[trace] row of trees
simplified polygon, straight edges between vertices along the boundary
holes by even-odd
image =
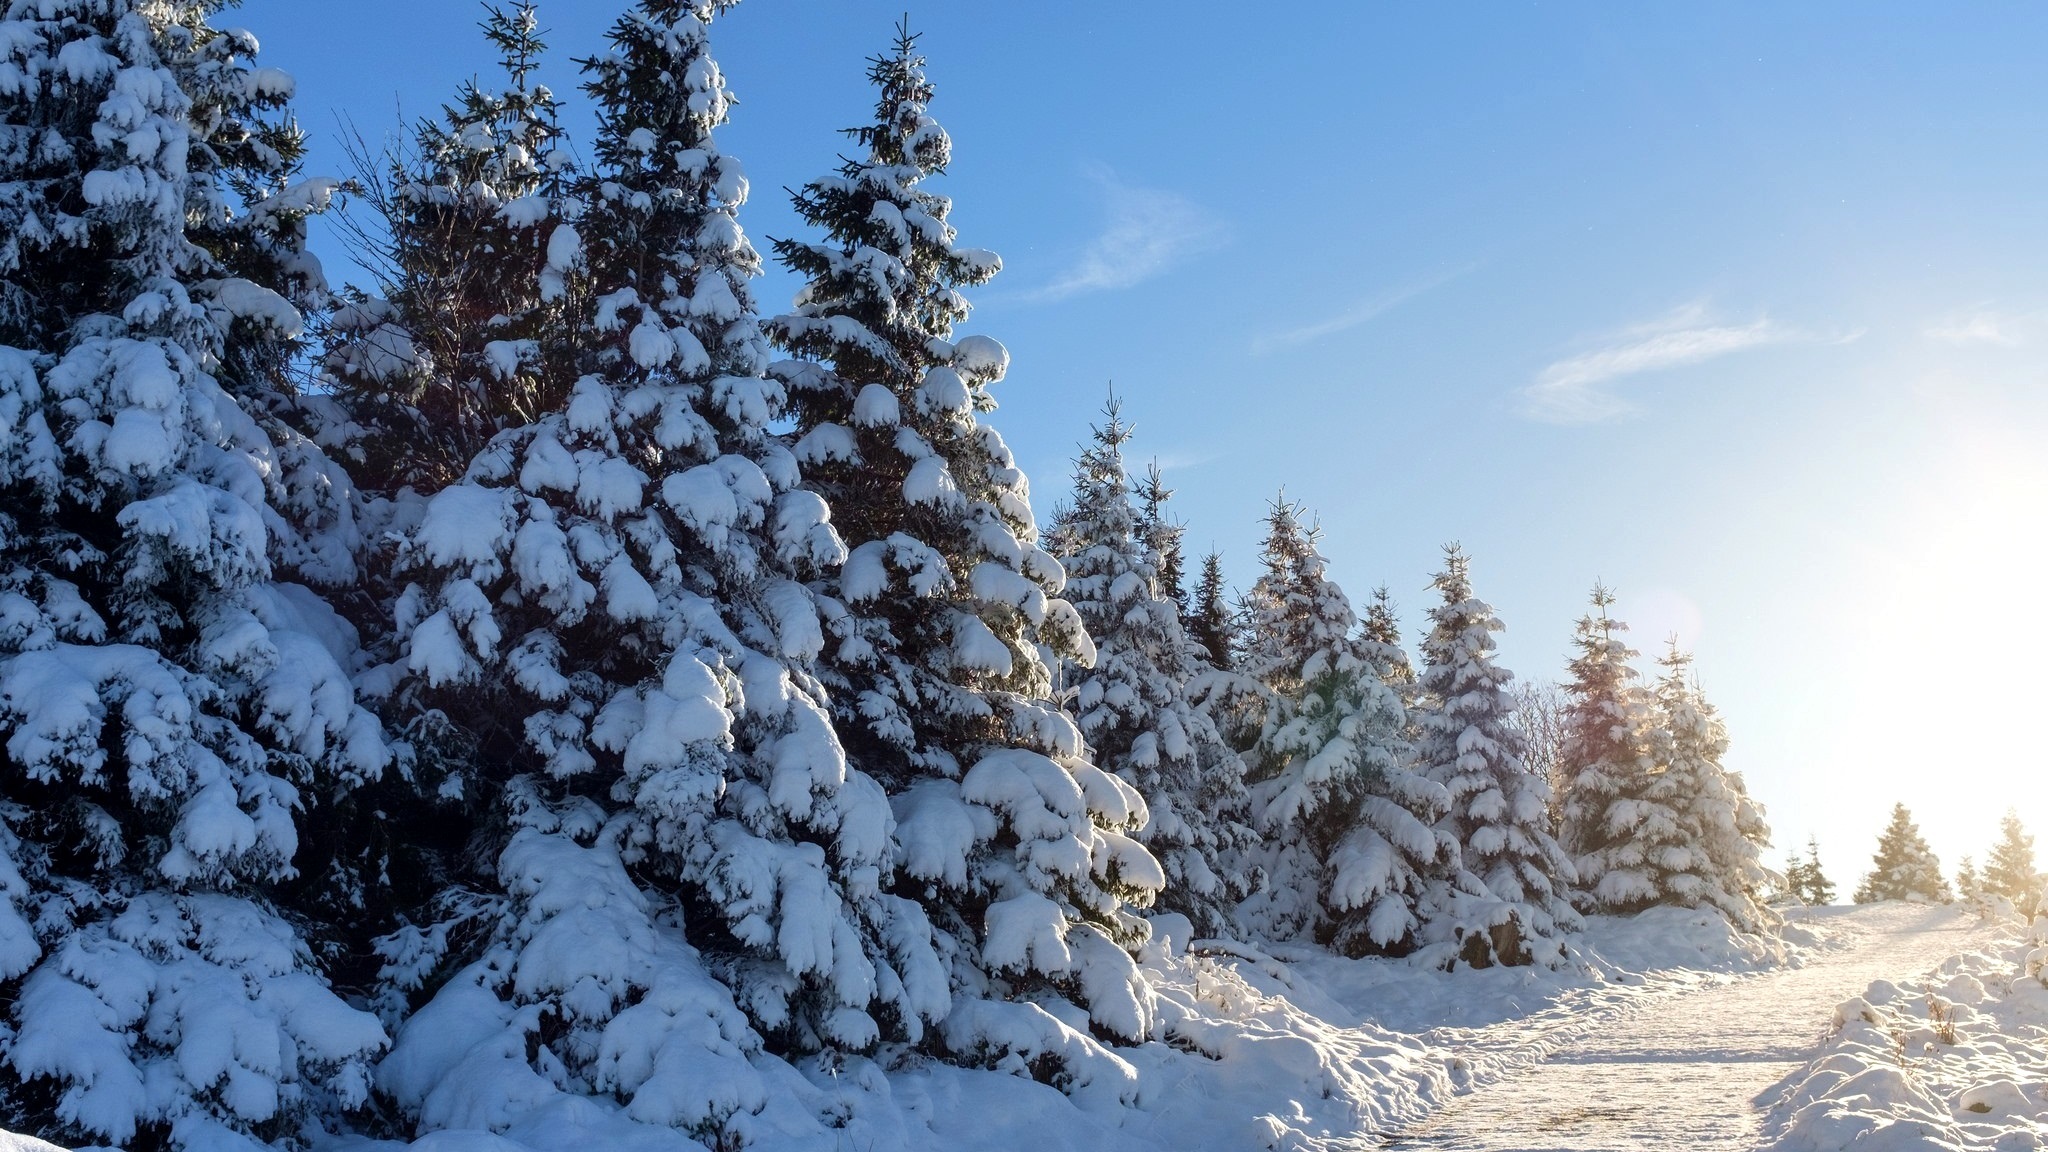
[[[23,1128],[141,1147],[228,1148],[303,1141],[321,1125],[400,1134],[512,1123],[558,1099],[605,1101],[636,1120],[744,1142],[768,1100],[762,1054],[919,1052],[1087,1084],[1110,1042],[1151,1036],[1157,999],[1134,955],[1163,909],[1200,925],[1447,964],[1559,962],[1580,912],[1707,904],[1759,926],[1761,813],[1720,763],[1726,734],[1675,650],[1656,686],[1640,684],[1603,589],[1580,627],[1553,793],[1530,750],[1462,551],[1448,552],[1418,660],[1410,661],[1384,594],[1358,619],[1295,505],[1274,506],[1257,583],[1233,606],[1214,556],[1183,606],[1178,535],[1156,475],[1133,491],[1114,414],[1082,460],[1073,512],[1041,538],[1023,474],[987,417],[1009,356],[995,340],[953,331],[998,258],[957,243],[947,200],[924,186],[951,154],[912,37],[871,62],[877,104],[837,169],[795,193],[813,235],[774,246],[805,284],[791,312],[763,319],[749,290],[761,259],[738,222],[748,182],[713,139],[732,102],[707,38],[725,0],[638,0],[582,72],[598,126],[584,166],[567,158],[533,9],[493,10],[486,30],[506,62],[502,88],[472,86],[366,181],[377,289],[331,291],[304,241],[335,182],[299,179],[288,77],[254,64],[254,39],[210,26],[208,0],[49,0],[8,10],[0,76],[0,514],[0,1117]]]
[[[1857,903],[1898,900],[1927,903],[2007,901],[2022,913],[2030,913],[2043,896],[2043,878],[2036,870],[2032,836],[2027,833],[2016,812],[2009,809],[2001,821],[1999,838],[1988,854],[1981,873],[1970,855],[1961,858],[1953,886],[1941,870],[1940,863],[1922,835],[1904,803],[1895,805],[1888,825],[1880,836],[1872,867],[1853,894]],[[1819,876],[1817,852],[1812,858],[1811,875]]]

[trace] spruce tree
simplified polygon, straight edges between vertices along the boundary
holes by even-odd
[[[1985,893],[1980,875],[1971,856],[1967,855],[1960,858],[1954,885],[1958,901],[1974,909],[1982,909]]]
[[[2040,894],[2040,878],[2036,870],[2032,836],[2026,833],[2014,809],[2009,808],[2001,820],[2000,837],[1988,855],[1982,877],[1982,889],[2012,902],[2023,915],[2030,915]]]
[[[958,245],[947,199],[924,185],[950,161],[951,140],[927,109],[934,92],[908,30],[868,70],[878,94],[873,121],[848,133],[856,146],[837,172],[795,193],[796,210],[824,238],[776,242],[777,257],[804,280],[794,311],[771,322],[772,337],[798,357],[775,368],[792,393],[796,454],[852,551],[843,568],[813,585],[827,601],[830,637],[822,667],[849,760],[887,789],[896,813],[893,890],[923,903],[952,962],[953,1011],[944,1045],[959,1057],[997,1060],[1015,1046],[983,1025],[1002,1013],[1021,1014],[1043,1035],[1057,1029],[1053,1016],[1027,1003],[987,1009],[975,1005],[1051,994],[1080,1000],[1098,1029],[1135,1040],[1150,1032],[1153,997],[1127,954],[1149,931],[1132,907],[1148,904],[1164,879],[1157,862],[1130,835],[1148,819],[1137,792],[1086,760],[1080,731],[1055,702],[1051,660],[1094,658],[1078,613],[1059,596],[1064,573],[1039,542],[1026,478],[997,431],[979,418],[996,407],[991,388],[1006,372],[1009,353],[986,335],[954,336],[969,310],[961,290],[987,282],[1001,266],[995,254]]]
[[[1167,513],[1166,506],[1173,493],[1165,486],[1162,472],[1157,461],[1148,464],[1145,474],[1133,485],[1141,507],[1139,533],[1155,555],[1155,583],[1161,598],[1174,607],[1178,615],[1183,618],[1189,613],[1190,605],[1184,582],[1184,565],[1182,553],[1183,526],[1175,523]]]
[[[1800,898],[1806,905],[1825,906],[1833,903],[1836,896],[1836,886],[1826,876],[1819,857],[1817,839],[1810,836],[1807,855],[1802,864]]]
[[[1262,556],[1266,569],[1247,597],[1243,673],[1265,690],[1257,736],[1248,753],[1254,819],[1266,842],[1261,864],[1268,883],[1244,905],[1248,925],[1268,936],[1311,935],[1349,954],[1407,954],[1423,941],[1419,908],[1430,885],[1454,871],[1457,854],[1452,835],[1432,827],[1447,811],[1449,797],[1440,785],[1410,770],[1406,713],[1375,647],[1360,639],[1353,610],[1340,588],[1326,576],[1315,529],[1303,523],[1301,509],[1283,498],[1272,504]]]
[[[1401,635],[1398,611],[1386,586],[1382,585],[1374,590],[1361,625],[1361,638],[1375,649],[1380,663],[1386,670],[1385,681],[1407,702],[1412,700],[1416,674]]]
[[[356,637],[325,599],[356,576],[347,476],[283,423],[304,303],[324,288],[304,246],[304,218],[334,187],[331,181],[292,182],[302,140],[287,111],[290,77],[254,64],[255,38],[209,25],[213,3],[53,2],[8,7],[0,96],[0,344],[0,826],[0,1125],[83,1142],[201,1150],[310,1139],[320,1118],[366,1101],[369,1062],[386,1041],[376,1020],[332,995],[301,920],[281,907],[300,851],[300,809],[377,777],[392,761],[382,730],[353,694]]]
[[[1200,656],[1181,630],[1180,607],[1159,575],[1178,535],[1166,528],[1164,491],[1155,472],[1140,486],[1142,508],[1134,508],[1123,452],[1130,434],[1113,398],[1076,466],[1074,500],[1067,524],[1066,598],[1077,607],[1098,653],[1092,667],[1074,666],[1067,675],[1072,706],[1098,766],[1116,773],[1143,794],[1151,817],[1139,837],[1166,869],[1159,907],[1186,915],[1204,935],[1228,934],[1232,927],[1231,909],[1245,894],[1229,861],[1253,839],[1244,819],[1243,764],[1218,734],[1209,718],[1190,704],[1186,688],[1200,670]]]
[[[1924,840],[1905,805],[1895,804],[1889,824],[1880,836],[1871,871],[1864,878],[1853,897],[1858,904],[1889,900],[1900,900],[1918,903],[1947,903],[1953,898],[1949,883],[1940,871],[1938,860]]]
[[[1807,866],[1797,853],[1788,851],[1779,890],[1773,898],[1794,900],[1802,904],[1808,903],[1807,896],[1808,883],[1806,876]]]
[[[1186,633],[1200,648],[1211,666],[1226,671],[1233,668],[1237,631],[1237,618],[1231,607],[1220,554],[1212,550],[1203,557],[1200,575],[1186,623]]]
[[[1718,908],[1740,929],[1755,931],[1768,925],[1771,917],[1761,904],[1768,877],[1760,856],[1771,835],[1760,808],[1747,794],[1739,775],[1726,770],[1721,761],[1728,743],[1725,728],[1691,676],[1691,657],[1674,643],[1660,663],[1665,670],[1656,688],[1656,754],[1661,770],[1653,777],[1646,796],[1677,814],[1680,849],[1666,849],[1657,881],[1664,894],[1661,902]]]
[[[1676,813],[1649,796],[1653,779],[1653,720],[1632,661],[1638,654],[1621,639],[1628,625],[1609,614],[1616,598],[1604,585],[1596,584],[1592,592],[1593,611],[1578,620],[1559,759],[1564,788],[1560,808],[1560,841],[1577,866],[1579,906],[1585,911],[1629,915],[1661,901],[1665,894],[1659,881],[1660,863],[1669,851],[1684,851]]]
[[[416,127],[410,152],[385,158],[385,171],[362,174],[379,221],[353,229],[381,283],[377,298],[356,291],[329,320],[324,372],[343,413],[330,434],[382,495],[410,488],[428,495],[459,479],[496,432],[531,423],[559,408],[576,376],[560,328],[581,250],[565,182],[570,178],[554,94],[536,78],[546,48],[531,2],[508,9],[489,7],[481,30],[500,53],[503,83],[496,91],[465,82],[453,104]]]
[[[391,980],[401,988],[446,980],[400,1034],[386,1088],[427,1127],[541,1106],[518,1086],[538,1074],[569,1094],[613,1096],[638,1120],[736,1139],[765,1101],[676,1089],[676,1076],[739,1076],[754,1050],[867,1049],[887,1035],[916,1041],[947,1009],[945,965],[921,909],[882,888],[892,857],[890,808],[880,785],[846,763],[813,664],[827,642],[820,601],[807,585],[845,557],[822,499],[800,487],[796,461],[768,428],[784,411],[748,286],[760,263],[737,220],[747,182],[713,139],[732,102],[707,40],[722,3],[643,0],[612,25],[607,51],[583,64],[599,123],[591,169],[577,180],[586,293],[571,294],[567,356],[579,373],[554,409],[496,434],[458,482],[432,495],[399,550],[397,620],[409,706],[442,713],[474,743],[473,767],[456,785],[493,820],[477,837],[489,865],[439,921],[395,933],[384,945]],[[512,1006],[501,1031],[452,1048],[436,1034],[442,1018],[481,996]]]
[[[1521,736],[1513,722],[1512,673],[1494,663],[1494,636],[1503,626],[1489,605],[1473,596],[1466,554],[1454,544],[1446,549],[1445,568],[1432,580],[1443,601],[1429,613],[1432,627],[1422,646],[1424,666],[1418,678],[1417,769],[1448,791],[1449,807],[1439,826],[1461,849],[1461,877],[1440,887],[1429,911],[1432,936],[1469,965],[1540,963],[1552,967],[1565,960],[1563,937],[1581,923],[1567,896],[1574,868],[1547,829],[1548,784],[1526,766]]]

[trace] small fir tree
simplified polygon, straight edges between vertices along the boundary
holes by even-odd
[[[1965,855],[1959,861],[1954,885],[1958,902],[1974,909],[1981,910],[1984,905],[1985,893],[1981,878],[1976,868],[1973,857]]]
[[[2031,915],[2040,894],[2040,879],[2036,871],[2032,836],[2025,831],[2015,810],[2009,808],[2001,820],[2000,837],[1988,855],[1982,876],[1982,886],[1985,891],[2011,901],[2022,915]]]
[[[1836,886],[1825,874],[1818,852],[1817,839],[1810,835],[1807,855],[1802,863],[1801,884],[1799,891],[1800,898],[1803,903],[1814,906],[1825,906],[1834,903],[1837,891]]]
[[[1952,892],[1935,856],[1924,840],[1905,805],[1895,804],[1889,824],[1880,836],[1871,871],[1864,878],[1853,896],[1857,904],[1889,900],[1899,900],[1917,903],[1948,903],[1952,898]]]
[[[1437,938],[1456,950],[1456,958],[1473,965],[1540,963],[1552,967],[1565,960],[1564,936],[1581,924],[1567,897],[1574,867],[1548,831],[1549,785],[1526,765],[1523,739],[1513,723],[1512,673],[1494,663],[1494,636],[1503,626],[1489,605],[1473,596],[1466,554],[1454,544],[1446,549],[1445,566],[1432,583],[1443,599],[1430,613],[1432,627],[1422,646],[1424,665],[1417,682],[1419,710],[1416,762],[1421,772],[1447,789],[1450,807],[1439,825],[1462,849],[1462,881],[1442,887],[1432,910]]]

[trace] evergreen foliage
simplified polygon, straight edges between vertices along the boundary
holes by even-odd
[[[1597,583],[1592,592],[1593,610],[1577,623],[1559,756],[1559,773],[1565,782],[1559,821],[1561,842],[1576,864],[1580,907],[1587,911],[1629,914],[1663,901],[1662,863],[1670,852],[1684,852],[1678,815],[1651,794],[1654,784],[1654,718],[1631,662],[1638,654],[1621,639],[1628,625],[1610,615],[1614,593]]]
[[[377,1021],[334,997],[287,898],[301,848],[299,813],[379,776],[393,760],[382,730],[351,690],[358,641],[325,596],[356,578],[357,535],[344,474],[279,418],[293,403],[284,377],[304,327],[298,306],[324,291],[317,263],[304,250],[304,216],[323,205],[333,181],[293,182],[301,137],[286,111],[290,78],[254,64],[254,38],[210,25],[211,3],[55,0],[6,6],[0,30],[0,501],[0,1124],[87,1142],[206,1150],[300,1141],[323,1119],[366,1102],[369,1063],[386,1042]]]
[[[1444,568],[1432,581],[1442,600],[1430,613],[1431,629],[1422,646],[1423,668],[1416,683],[1419,705],[1416,763],[1421,773],[1447,790],[1449,804],[1438,828],[1462,849],[1460,875],[1439,887],[1430,912],[1438,939],[1455,948],[1455,958],[1475,967],[1532,963],[1554,966],[1565,961],[1564,936],[1581,925],[1567,892],[1575,877],[1573,865],[1547,829],[1548,784],[1526,766],[1522,739],[1513,722],[1512,673],[1494,663],[1494,636],[1503,626],[1489,605],[1473,596],[1466,554],[1454,544],[1446,549]]]
[[[2025,831],[2015,810],[2009,808],[2001,820],[1999,840],[1987,855],[1982,877],[1982,889],[2012,902],[2022,914],[2030,914],[2041,893],[2041,879],[2036,869],[2032,836]]]
[[[948,200],[923,185],[949,163],[952,142],[927,109],[934,92],[908,30],[868,70],[878,97],[873,121],[848,133],[858,148],[835,175],[806,184],[794,197],[798,212],[824,239],[777,241],[778,258],[805,281],[793,312],[771,322],[773,338],[800,358],[775,368],[792,392],[796,454],[851,550],[843,568],[813,585],[825,600],[830,637],[821,667],[850,761],[886,788],[894,807],[893,888],[927,908],[951,966],[955,1001],[1043,992],[1083,1001],[1096,1028],[1134,1040],[1150,1032],[1153,1001],[1127,954],[1149,931],[1133,908],[1149,904],[1164,880],[1159,865],[1131,835],[1149,819],[1137,791],[1086,760],[1080,731],[1053,699],[1052,659],[1091,663],[1095,655],[1076,610],[1059,596],[1065,575],[1039,542],[1026,479],[998,432],[978,418],[996,407],[991,389],[1008,368],[1008,351],[987,336],[954,337],[969,308],[960,290],[987,282],[1001,265],[994,253],[957,245]],[[1013,1049],[957,1006],[945,1043],[974,1057],[997,1060]]]
[[[1806,856],[1802,859],[1794,858],[1792,867],[1788,868],[1787,877],[1792,893],[1801,903],[1811,906],[1825,906],[1834,903],[1837,888],[1826,876],[1820,861],[1816,838],[1810,837]]]
[[[1201,670],[1201,656],[1181,630],[1181,607],[1162,577],[1167,559],[1177,553],[1178,533],[1165,518],[1166,491],[1155,468],[1138,488],[1142,506],[1135,508],[1123,453],[1130,434],[1113,399],[1077,463],[1072,510],[1065,519],[1067,594],[1087,626],[1098,654],[1092,667],[1071,667],[1067,683],[1077,720],[1098,765],[1119,775],[1145,796],[1150,816],[1139,837],[1164,866],[1166,883],[1159,907],[1186,915],[1203,935],[1227,935],[1232,929],[1231,909],[1245,894],[1232,865],[1254,836],[1244,821],[1243,764],[1221,738],[1209,717],[1189,704],[1188,687]]]
[[[1864,878],[1852,898],[1859,904],[1888,900],[1900,900],[1918,903],[1948,903],[1952,898],[1952,890],[1941,872],[1937,858],[1923,839],[1906,806],[1900,803],[1895,805],[1888,825],[1880,836],[1871,871]]]
[[[1666,902],[1719,908],[1738,928],[1756,932],[1772,923],[1762,897],[1770,877],[1761,862],[1761,851],[1771,837],[1761,809],[1747,794],[1740,775],[1726,770],[1721,761],[1728,744],[1725,728],[1691,676],[1691,656],[1678,649],[1675,640],[1661,664],[1665,670],[1656,689],[1657,729],[1656,757],[1660,767],[1647,794],[1676,814],[1682,850],[1666,849],[1659,881]]]
[[[1220,554],[1212,550],[1203,557],[1200,575],[1186,622],[1186,632],[1202,651],[1210,666],[1227,671],[1233,668],[1238,632],[1238,620],[1231,607]]]
[[[1446,812],[1450,798],[1441,785],[1411,770],[1406,714],[1375,648],[1359,638],[1355,614],[1341,589],[1325,575],[1325,563],[1299,507],[1282,499],[1272,504],[1263,552],[1265,571],[1247,596],[1243,674],[1263,688],[1257,737],[1247,754],[1254,821],[1266,839],[1262,862],[1267,884],[1244,905],[1247,924],[1271,936],[1311,935],[1349,954],[1406,954],[1424,942],[1421,907],[1430,885],[1454,870],[1458,848],[1452,833],[1432,827]]]

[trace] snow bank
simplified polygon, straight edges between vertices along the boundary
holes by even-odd
[[[1769,1118],[1775,1148],[1787,1152],[1888,1152],[1900,1149],[1981,1149],[2015,1152],[2048,1146],[2048,965],[2048,917],[1991,950],[1953,956],[1926,979],[1903,982],[1882,979],[1838,1007],[1819,1057],[1789,1079]]]

